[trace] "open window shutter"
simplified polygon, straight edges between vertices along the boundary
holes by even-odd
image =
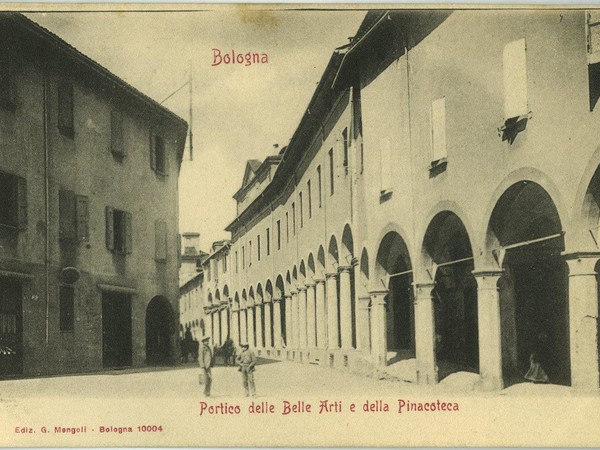
[[[88,196],[78,195],[74,198],[76,198],[76,218],[77,240],[80,242],[84,241],[88,241],[89,237],[89,201]]]
[[[150,160],[151,168],[156,171],[156,160],[155,141],[155,137],[154,133],[150,130]]]
[[[115,250],[114,249],[114,209],[108,206],[107,206],[105,210],[106,226],[106,247],[111,251]]]
[[[27,188],[27,184],[26,179],[21,177],[17,177],[17,185],[18,207],[18,228],[22,230],[27,228],[28,218]]]
[[[111,151],[118,155],[125,155],[123,137],[123,116],[121,112],[122,111],[114,110],[111,113]]]
[[[132,251],[132,217],[131,213],[127,212],[124,213],[125,217],[125,253],[131,253]]]

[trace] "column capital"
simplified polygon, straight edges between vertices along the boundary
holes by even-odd
[[[389,294],[389,290],[387,290],[381,289],[383,290],[379,290],[369,291],[369,298],[374,297],[381,296],[385,296]]]
[[[321,278],[313,280],[315,281],[315,284],[321,284],[325,283],[325,279]]]
[[[597,273],[595,269],[597,263],[600,259],[600,252],[575,252],[577,253],[564,254],[563,256],[567,263],[569,270],[569,277],[582,276],[595,276]]]
[[[263,303],[271,303],[272,301],[272,297],[264,297],[263,299]]]
[[[274,298],[271,300],[275,303],[280,303],[283,299],[284,301],[284,297],[280,297],[282,298]]]
[[[327,279],[334,278],[338,276],[338,273],[336,272],[329,272],[325,274],[325,275]]]
[[[432,290],[435,286],[436,285],[435,281],[428,281],[424,282],[414,282],[413,285],[416,289],[420,291],[423,290],[428,290],[426,289]]]
[[[338,268],[338,272],[342,273],[343,272],[350,272],[353,268],[353,266],[351,265],[346,265],[342,266],[339,266]]]
[[[307,290],[307,286],[300,286],[296,289],[298,289],[298,292],[303,292]]]
[[[290,299],[291,299],[292,296],[291,293],[289,294],[283,294],[285,295],[281,298],[287,300]]]
[[[369,296],[364,296],[364,295],[358,297],[359,309],[367,309],[369,308],[369,304],[371,301],[371,297]]]
[[[290,293],[293,298],[294,295],[298,295],[299,291],[297,290],[291,290]]]
[[[488,278],[496,277],[500,277],[504,274],[504,270],[500,269],[495,269],[492,268],[488,269],[476,269],[472,271],[473,276],[476,278],[481,278],[490,277]]]
[[[314,288],[316,285],[316,283],[306,283],[306,287],[307,289]]]

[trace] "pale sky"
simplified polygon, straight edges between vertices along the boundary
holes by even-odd
[[[239,8],[218,11],[193,12],[47,13],[32,13],[27,16],[56,34],[73,46],[149,96],[160,102],[187,80],[191,60],[194,74],[194,160],[190,162],[187,148],[180,175],[180,232],[195,231],[201,233],[201,246],[207,252],[213,241],[231,237],[223,229],[235,218],[235,202],[231,196],[240,188],[246,161],[250,159],[263,159],[274,152],[272,144],[287,145],[303,114],[334,49],[347,43],[357,30],[366,11],[295,11],[253,12]],[[247,66],[233,65],[212,66],[213,48],[226,52],[258,52],[268,54],[269,64]],[[188,91],[186,87],[163,104],[189,122]]]

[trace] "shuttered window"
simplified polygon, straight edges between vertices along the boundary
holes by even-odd
[[[163,175],[168,175],[168,158],[166,152],[166,147],[164,139],[159,135],[151,131],[150,142],[150,154],[151,168],[157,173]]]
[[[155,259],[158,261],[166,261],[167,257],[167,235],[166,222],[162,220],[156,220],[155,223]]]
[[[106,234],[106,245],[107,249],[115,253],[122,253],[127,254],[132,252],[132,217],[130,213],[107,206],[105,210]]]
[[[0,172],[0,225],[22,230],[27,228],[27,183],[24,178],[11,174]]]
[[[60,325],[60,331],[65,332],[70,332],[74,331],[74,312],[75,288],[71,285],[62,285],[60,288],[59,299],[60,305],[60,315],[59,319]]]
[[[123,136],[123,116],[122,112],[114,109],[111,113],[111,152],[118,156],[124,156],[125,152]]]
[[[60,79],[58,87],[58,128],[62,135],[70,137],[74,137],[74,104],[73,83],[67,79]]]
[[[59,192],[59,238],[66,241],[77,242],[87,241],[89,238],[89,218],[88,205],[89,201],[87,196],[79,195],[75,195],[74,191],[62,189]]]

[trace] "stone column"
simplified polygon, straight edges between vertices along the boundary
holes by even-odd
[[[350,271],[353,269],[352,266],[339,266],[340,288],[340,309],[341,341],[341,347],[344,349],[352,349],[352,325],[351,294],[352,296],[351,287],[351,280]]]
[[[318,348],[322,349],[326,348],[326,319],[325,286],[325,280],[323,279],[316,280],[315,292],[316,314],[316,328],[317,340],[316,344]]]
[[[240,313],[239,309],[235,309],[237,310],[232,310],[231,321],[232,321],[231,326],[231,338],[236,345],[240,342],[239,335],[239,319]]]
[[[372,344],[372,354],[377,366],[381,367],[387,365],[387,331],[386,308],[386,297],[390,294],[388,290],[370,292],[371,302],[372,326],[372,334],[371,338]]]
[[[368,354],[371,350],[371,333],[370,312],[369,307],[371,300],[371,296],[362,296],[358,298],[358,319],[357,328],[358,336],[357,343],[358,349],[362,351],[364,354]]]
[[[338,322],[337,279],[337,273],[327,273],[326,278],[327,313],[327,320],[328,348],[331,349],[335,349],[339,348]]]
[[[299,315],[299,339],[299,343],[298,347],[303,349],[307,349],[307,290],[306,286],[301,286],[299,289],[299,309],[298,307]]]
[[[220,312],[221,318],[221,345],[223,345],[227,337],[228,329],[227,312],[227,308],[222,306],[221,308],[222,308]]]
[[[295,290],[291,292],[292,316],[292,320],[291,320],[293,331],[291,338],[292,345],[291,346],[295,349],[299,347],[299,326],[298,322],[299,318],[298,308],[299,304],[298,297],[298,291]]]
[[[598,346],[598,288],[595,267],[600,257],[600,253],[576,253],[566,255],[569,272],[569,321],[571,372],[571,384],[575,389],[588,390],[598,389],[600,381]]]
[[[214,325],[215,323],[214,332],[214,337],[213,341],[214,345],[218,346],[222,345],[220,340],[221,336],[221,313],[219,309],[217,309],[214,314]]]
[[[292,312],[292,299],[291,295],[284,295],[285,309],[285,322],[286,326],[285,343],[286,348],[288,349],[292,348],[292,340],[293,328],[292,321],[293,323]]]
[[[273,341],[275,349],[282,349],[282,341],[281,318],[281,303],[283,299],[279,298],[275,298],[277,299],[273,299]]]
[[[477,298],[478,306],[478,312],[479,368],[484,389],[498,390],[503,388],[502,364],[502,343],[501,328],[500,299],[498,282],[503,271],[493,270],[474,270],[473,274],[477,282],[478,288]]]
[[[247,343],[249,342],[247,329],[247,309],[248,308],[244,307],[240,309],[240,344],[243,343]]]
[[[315,315],[316,311],[315,304],[315,283],[310,283],[306,285],[307,289],[307,301],[306,320],[307,348],[311,349],[316,347],[316,330]]]
[[[251,348],[252,347],[256,347],[255,334],[255,312],[254,305],[250,305],[247,310],[248,316],[248,342]]]
[[[427,283],[415,283],[416,292],[415,307],[415,327],[417,370],[417,379],[419,384],[433,384],[437,383],[437,370],[435,350],[435,323],[432,294],[435,282],[429,282]]]
[[[272,342],[271,321],[271,309],[272,305],[270,301],[266,300],[263,306],[264,310],[264,328],[265,348],[273,348]]]
[[[263,334],[262,311],[263,305],[260,303],[255,306],[255,310],[256,334],[256,348],[263,348]]]

